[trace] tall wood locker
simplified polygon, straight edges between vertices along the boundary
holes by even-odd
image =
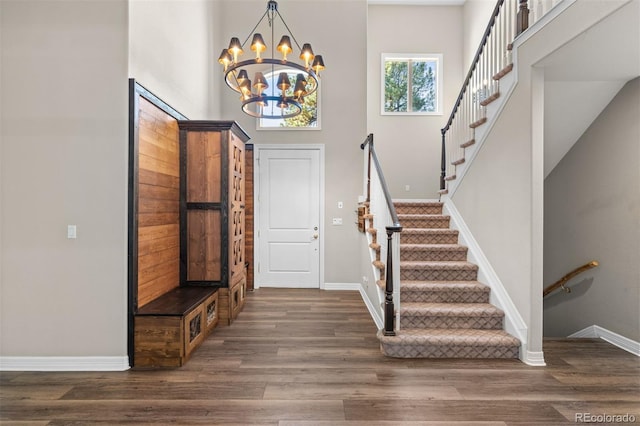
[[[180,206],[181,234],[180,238],[181,282],[190,285],[212,286],[219,287],[220,325],[230,324],[242,308],[246,292],[245,237],[245,143],[250,137],[233,121],[190,121],[178,121],[180,132],[181,201]]]

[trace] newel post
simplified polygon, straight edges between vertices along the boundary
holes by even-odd
[[[385,270],[385,285],[384,322],[384,336],[395,336],[395,309],[393,299],[393,292],[394,288],[393,277],[393,261],[392,238],[394,233],[394,229],[387,228],[387,258]]]
[[[446,133],[446,129],[443,128],[441,131],[442,136],[441,157],[441,165],[440,186],[440,190],[445,190],[446,165],[446,139],[445,137]]]
[[[520,34],[528,28],[529,24],[529,15],[528,0],[519,0],[519,9],[517,15],[516,22],[516,36]]]

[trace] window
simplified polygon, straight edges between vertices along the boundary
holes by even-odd
[[[442,115],[441,99],[442,87],[442,54],[386,54],[382,53],[382,84],[381,115]]]
[[[305,102],[302,106],[302,112],[295,117],[283,119],[271,119],[259,118],[257,121],[257,130],[278,130],[291,129],[320,130],[319,87],[316,92],[306,97]],[[273,89],[276,85],[274,80],[277,80],[278,74],[282,69],[274,74],[270,73],[264,73],[265,77],[269,83],[269,88],[265,91],[265,95],[273,96]],[[295,77],[298,70],[287,70],[291,80],[291,89],[287,96],[292,96],[295,85]],[[275,104],[265,107],[270,109],[268,115],[280,115],[281,111]],[[279,91],[277,88],[275,95],[279,95]]]

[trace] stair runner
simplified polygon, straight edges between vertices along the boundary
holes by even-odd
[[[380,331],[378,336],[383,354],[390,357],[409,358],[518,358],[520,341],[503,330],[504,312],[489,303],[490,288],[477,281],[478,266],[467,261],[467,247],[458,244],[458,231],[449,228],[450,218],[442,214],[442,203],[432,202],[396,202],[395,206],[402,226],[400,253],[400,326],[395,336],[384,336]],[[378,259],[375,264],[384,274],[384,265]],[[379,247],[375,242],[371,245],[375,249]]]

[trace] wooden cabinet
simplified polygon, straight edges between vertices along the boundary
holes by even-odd
[[[242,308],[246,291],[245,216],[245,142],[250,138],[234,121],[190,121],[136,82],[130,80],[128,287],[128,354],[131,365],[138,367],[180,367],[218,323],[228,325]]]
[[[134,366],[143,368],[174,367],[182,366],[190,357],[193,352],[213,330],[218,321],[218,296],[217,289],[202,287],[193,287],[181,286],[163,295],[141,308],[135,317],[135,327],[134,338],[135,342],[134,361]]]
[[[220,287],[220,311],[222,323],[229,324],[243,306],[246,289],[245,243],[245,142],[249,139],[245,132],[233,121],[178,121],[180,131],[181,187],[184,198],[181,203],[181,281],[188,285]]]

